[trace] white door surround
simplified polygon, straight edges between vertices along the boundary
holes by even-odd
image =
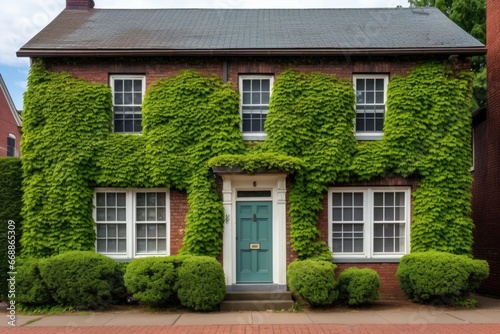
[[[225,276],[227,286],[231,288],[236,286],[236,201],[261,201],[263,200],[272,201],[272,215],[273,277],[272,285],[271,289],[280,290],[286,290],[286,177],[287,175],[283,173],[261,174],[252,175],[229,173],[230,174],[219,173],[223,181],[223,202],[225,213],[225,218],[223,238],[223,265]],[[249,193],[244,197],[238,197],[238,191],[270,191],[270,197],[247,197]],[[241,284],[242,289],[248,288],[251,289],[251,285]]]

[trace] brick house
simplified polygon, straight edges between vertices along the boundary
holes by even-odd
[[[264,127],[274,80],[288,68],[305,73],[320,72],[353,81],[357,98],[355,136],[358,141],[376,141],[382,139],[387,98],[387,85],[393,76],[406,76],[418,63],[434,60],[442,61],[454,56],[461,69],[467,69],[469,56],[486,53],[484,46],[454,24],[435,8],[266,10],[182,9],[131,10],[94,9],[94,1],[67,0],[65,9],[58,17],[18,51],[18,56],[43,60],[49,70],[56,72],[65,71],[78,78],[110,86],[113,94],[114,132],[141,133],[141,100],[150,84],[161,78],[173,76],[185,69],[219,77],[222,81],[231,83],[241,97],[240,109],[242,138],[246,141],[259,142],[266,138]],[[341,270],[350,266],[374,268],[381,276],[383,298],[402,298],[395,275],[400,257],[410,252],[410,228],[412,220],[412,194],[418,186],[419,176],[393,176],[331,185],[324,195],[317,222],[320,238],[333,252],[333,260]],[[223,169],[215,173],[225,214],[221,259],[229,289],[244,288],[286,290],[286,267],[297,257],[290,240],[289,194],[293,177],[286,172],[238,173]],[[188,205],[185,192],[174,189],[156,188],[121,188],[102,186],[94,188],[94,217],[97,227],[96,250],[117,259],[128,260],[139,256],[176,254],[181,249]],[[263,222],[261,231],[245,230],[247,220]],[[373,216],[386,209],[387,216],[379,221]],[[383,222],[387,232],[383,232],[377,222]],[[145,218],[151,212],[151,220]]]
[[[20,151],[19,146],[21,138],[21,119],[3,79],[0,74],[0,157],[5,156],[13,156],[18,157]]]
[[[500,42],[497,37],[500,29],[497,18],[500,13],[500,3],[493,1],[487,1],[487,66],[488,104],[473,113],[474,154],[472,200],[473,218],[476,227],[474,233],[475,242],[474,255],[478,258],[487,260],[490,266],[490,275],[482,284],[481,291],[485,293],[500,295],[500,286],[498,282],[500,275],[500,249],[498,245],[498,240],[500,236],[500,230],[498,222],[500,221],[500,194],[498,190],[500,185],[500,81]]]

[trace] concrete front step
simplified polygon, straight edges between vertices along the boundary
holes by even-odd
[[[262,291],[246,292],[242,291],[240,292],[227,292],[225,299],[227,301],[231,301],[254,300],[292,300],[292,293],[289,291],[278,292],[268,291]]]
[[[228,312],[235,311],[256,311],[279,310],[287,310],[293,307],[294,303],[292,300],[243,300],[239,301],[223,301],[220,306],[220,311]]]
[[[294,303],[291,292],[287,291],[281,292],[275,292],[264,291],[260,292],[228,292],[225,299],[220,306],[220,311],[256,311],[279,310],[287,310],[293,307]]]

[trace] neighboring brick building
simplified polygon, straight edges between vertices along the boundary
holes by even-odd
[[[500,25],[498,19],[500,12],[500,2],[493,0],[487,0],[487,28],[486,26],[488,52],[487,57],[487,77],[488,99],[487,106],[480,109],[474,113],[473,127],[474,135],[474,161],[473,172],[474,182],[472,190],[472,215],[475,225],[475,247],[474,254],[477,258],[487,260],[490,266],[490,275],[481,286],[481,292],[500,296],[500,205],[500,37]]]
[[[357,105],[356,136],[357,140],[378,140],[382,137],[388,81],[394,76],[405,76],[419,63],[431,60],[445,60],[454,55],[461,69],[468,67],[468,57],[485,53],[484,46],[455,25],[438,10],[433,8],[420,9],[402,8],[387,9],[255,10],[192,9],[188,10],[114,10],[94,9],[94,1],[67,0],[67,7],[56,19],[19,50],[18,56],[42,59],[50,71],[65,71],[76,77],[92,82],[110,85],[114,95],[114,132],[141,132],[141,103],[145,90],[157,79],[173,76],[186,69],[217,76],[240,92],[243,140],[261,141],[267,136],[263,129],[274,79],[289,67],[303,73],[321,72],[353,81],[358,98]],[[325,194],[317,226],[321,232],[321,239],[333,250],[334,260],[342,268],[354,265],[376,269],[381,277],[383,298],[402,298],[395,275],[400,258],[411,250],[409,241],[412,211],[411,194],[418,186],[418,176],[404,177],[391,177],[356,183],[331,185]],[[221,172],[217,175],[226,216],[224,228],[222,259],[228,286],[235,287],[253,282],[249,287],[281,290],[286,288],[286,265],[297,257],[290,244],[289,192],[293,178],[285,173],[257,173],[253,175]],[[176,254],[181,246],[188,203],[184,192],[157,188],[153,190],[106,188],[95,188],[97,235],[96,250],[118,259],[130,259],[148,252],[134,220],[130,218],[120,227],[112,226],[113,234],[131,233],[122,239],[107,235],[106,210],[136,210],[138,217],[146,212],[141,203],[150,196],[156,199],[156,212],[167,210],[168,232],[155,239],[156,249],[150,254]],[[272,240],[269,252],[272,257],[264,271],[270,275],[266,277],[237,272],[241,266],[237,238],[239,219],[247,209],[253,212],[253,221],[262,219],[256,215],[262,213],[271,224]],[[380,207],[399,215],[383,226],[397,235],[382,234],[382,245],[375,246],[374,217],[335,218],[336,212],[373,212],[378,199],[385,203]],[[250,243],[250,249],[259,249],[260,241]],[[160,233],[160,223],[156,223],[156,232]]]
[[[5,156],[14,156],[18,157],[20,151],[19,147],[21,138],[21,119],[14,104],[1,75],[0,76],[0,157]]]

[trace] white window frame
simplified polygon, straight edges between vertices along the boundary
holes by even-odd
[[[13,155],[10,155],[10,156],[14,157],[18,157],[19,155],[19,153],[16,147],[17,147],[17,139],[15,135],[11,133],[9,133],[7,137],[7,144],[6,146],[7,156],[9,156],[9,146],[8,143],[9,139],[13,139],[14,141],[13,151]]]
[[[95,224],[95,232],[97,237],[97,207],[96,203],[97,193],[126,193],[126,245],[127,249],[126,252],[99,252],[99,253],[118,260],[129,260],[135,258],[155,256],[163,256],[170,255],[170,194],[169,189],[163,188],[94,188],[94,204],[93,217]],[[150,192],[163,192],[167,195],[165,197],[166,203],[165,213],[166,225],[166,252],[148,253],[137,253],[136,250],[137,245],[136,224],[137,219],[136,214],[136,193],[147,193]],[[97,253],[97,238],[96,237],[95,247]]]
[[[113,129],[115,133],[132,134],[139,134],[143,131],[131,131],[133,132],[121,131],[117,132],[115,129],[115,113],[114,109],[115,105],[115,79],[124,80],[142,80],[142,95],[140,109],[141,107],[141,128],[143,128],[142,123],[143,123],[142,104],[144,102],[144,98],[146,89],[146,75],[125,75],[119,74],[121,75],[110,75],[109,79],[110,81],[110,85],[112,92],[113,116]],[[131,104],[129,105],[123,105],[126,106],[139,106],[136,104]]]
[[[356,85],[357,79],[384,79],[384,124],[386,119],[387,107],[387,90],[389,79],[389,74],[354,74],[353,77],[353,85],[355,94],[357,93],[357,89]],[[354,121],[354,126],[355,136],[357,140],[380,140],[383,136],[383,131],[366,131],[358,132],[356,129],[356,114]],[[357,105],[355,101],[355,110]]]
[[[241,118],[240,129],[244,140],[264,140],[267,136],[265,131],[257,132],[243,132],[243,80],[262,79],[270,79],[270,100],[271,98],[273,89],[274,77],[273,75],[240,75],[239,78],[240,103],[240,120]],[[266,105],[269,107],[269,104]]]
[[[384,261],[398,261],[401,257],[410,252],[410,238],[411,216],[411,187],[330,187],[328,193],[328,244],[330,249],[333,250],[333,207],[332,205],[333,193],[358,192],[363,194],[363,252],[355,253],[337,253],[333,252],[333,260],[343,262],[371,261],[375,262]],[[403,252],[378,253],[374,253],[374,218],[373,220],[374,196],[374,192],[404,192],[405,204],[405,218],[404,216],[405,229],[404,238],[405,236]]]

